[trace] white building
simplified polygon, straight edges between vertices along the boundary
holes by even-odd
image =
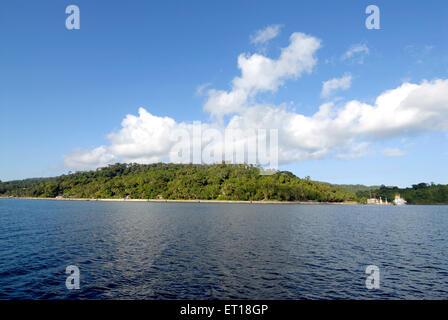
[[[393,200],[394,205],[403,205],[407,204],[407,201],[405,199],[401,198],[399,194],[396,194],[395,197],[394,202]]]

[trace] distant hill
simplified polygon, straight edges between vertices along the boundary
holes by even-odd
[[[376,190],[380,188],[380,186],[367,186],[359,184],[328,184],[331,186],[342,188],[348,191],[354,192],[355,193],[361,191],[367,191]]]
[[[327,185],[340,188],[355,193],[359,201],[363,203],[369,198],[372,197],[386,199],[390,202],[394,199],[396,194],[398,194],[408,202],[408,204],[448,204],[448,185],[444,185],[431,183],[419,183],[407,188],[399,188],[396,186],[367,186],[358,184],[352,185],[342,184],[344,185],[330,184]]]
[[[156,163],[147,165],[137,164],[116,164],[90,171],[76,173],[50,178],[27,179],[0,183],[0,196],[36,197],[50,197],[103,198],[158,199],[193,199],[216,200],[262,200],[340,202],[357,200],[355,193],[340,187],[313,181],[308,178],[302,179],[287,171],[279,172],[272,175],[260,175],[260,168],[255,166],[222,164],[209,165]]]
[[[387,199],[390,201],[394,199],[396,194],[398,194],[408,202],[408,204],[448,204],[448,185],[430,183],[419,183],[407,188],[399,188],[395,186],[391,186],[387,187],[383,185],[374,190],[361,190],[356,192],[357,197],[361,199],[369,197],[371,195],[378,198]]]

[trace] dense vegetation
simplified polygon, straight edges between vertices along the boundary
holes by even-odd
[[[331,186],[342,188],[349,191],[356,193],[360,191],[367,191],[367,195],[368,193],[368,191],[373,191],[378,189],[380,188],[379,184],[378,186],[367,186],[359,184],[328,184]]]
[[[383,185],[377,189],[373,190],[360,190],[355,193],[360,198],[367,198],[371,195],[377,198],[388,199],[388,201],[392,201],[397,193],[409,203],[407,204],[448,204],[448,185],[437,185],[433,183],[429,184],[425,183],[418,183],[409,188],[387,187]]]
[[[308,178],[301,179],[289,172],[278,172],[272,175],[260,175],[260,168],[254,166],[244,165],[217,164],[213,165],[197,165],[167,164],[159,163],[150,165],[132,164],[115,164],[92,171],[75,173],[52,178],[27,179],[18,181],[0,182],[0,196],[43,197],[52,197],[61,196],[66,197],[89,198],[172,199],[260,200],[301,201],[311,200],[335,202],[350,201],[355,201],[356,197],[353,192],[326,184],[312,181]]]

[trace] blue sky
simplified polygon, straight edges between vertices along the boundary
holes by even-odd
[[[382,184],[404,186],[421,182],[448,183],[448,147],[446,83],[434,83],[435,79],[445,81],[448,77],[448,45],[446,40],[448,5],[446,1],[179,1],[57,1],[3,1],[0,7],[0,134],[0,179],[4,181],[32,177],[57,175],[81,168],[69,168],[67,159],[105,145],[109,156],[115,150],[109,134],[114,132],[116,141],[123,140],[122,122],[128,114],[139,117],[139,107],[158,118],[169,117],[178,124],[194,122],[215,123],[214,113],[204,110],[204,105],[211,100],[210,89],[232,92],[232,80],[242,75],[237,63],[241,53],[249,57],[256,54],[274,60],[279,59],[283,48],[288,48],[293,33],[301,33],[320,42],[319,48],[311,51],[315,60],[307,71],[284,77],[273,90],[259,90],[250,100],[251,107],[268,105],[286,109],[285,127],[293,127],[286,120],[297,114],[312,117],[323,103],[333,102],[335,110],[344,109],[352,99],[375,107],[375,100],[386,91],[397,89],[405,83],[414,84],[422,103],[417,98],[414,106],[407,102],[405,112],[419,108],[433,111],[419,123],[416,119],[383,132],[378,120],[367,133],[364,127],[329,133],[333,125],[323,127],[326,131],[319,143],[312,146],[320,156],[310,156],[308,150],[304,151],[302,140],[285,143],[284,148],[296,148],[298,153],[282,163],[279,168],[289,170],[301,177],[310,175],[312,179],[337,183]],[[65,8],[72,3],[80,8],[81,26],[80,30],[67,30],[65,26]],[[380,30],[368,30],[365,26],[365,8],[373,3],[380,8]],[[349,87],[336,87],[327,97],[322,97],[323,82],[335,79],[337,84],[345,76],[351,77]],[[269,26],[278,26],[278,35],[264,43],[254,43],[254,37]],[[120,151],[121,159],[116,153],[106,159],[130,161],[130,156]],[[441,96],[433,101],[425,100],[425,92]],[[152,150],[146,150],[147,154],[139,155],[139,159],[152,159]],[[304,137],[317,131],[303,132],[299,125],[297,134]],[[224,115],[224,123],[233,117],[230,113]],[[339,141],[332,141],[335,136],[345,136]],[[423,80],[429,81],[429,86],[422,85]],[[353,127],[354,122],[347,122],[347,127]]]

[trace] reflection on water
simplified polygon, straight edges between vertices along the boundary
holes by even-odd
[[[87,298],[96,299],[317,299],[418,299],[425,298],[445,299],[448,295],[448,248],[446,234],[448,227],[448,206],[409,206],[403,207],[381,206],[215,204],[197,203],[184,203],[94,202],[0,199],[0,298],[57,299]],[[81,290],[70,291],[65,288],[65,268],[69,265],[77,265],[81,272]],[[381,287],[377,290],[367,290],[365,286],[365,267],[374,264],[381,269]]]

